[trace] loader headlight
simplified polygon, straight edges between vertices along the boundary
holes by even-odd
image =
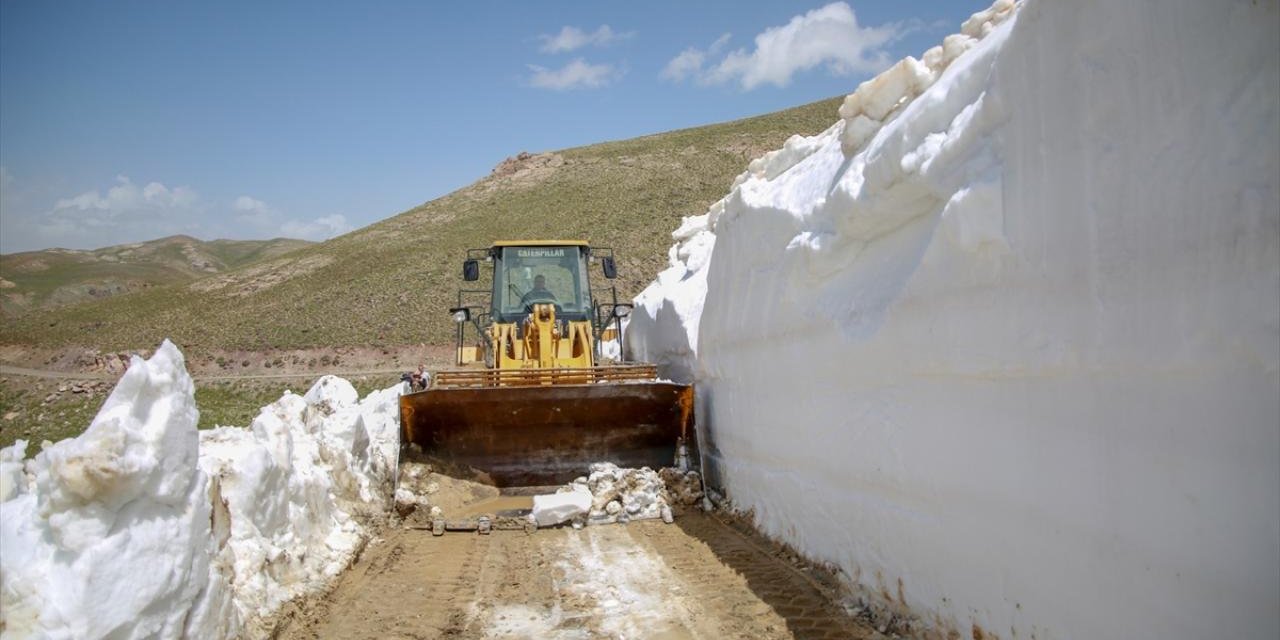
[[[618,318],[624,318],[629,316],[633,308],[632,305],[622,304],[614,306],[613,315]]]
[[[454,322],[459,323],[467,322],[470,318],[470,314],[469,309],[465,308],[460,308],[450,309]]]

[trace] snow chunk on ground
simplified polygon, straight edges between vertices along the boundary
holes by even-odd
[[[563,523],[581,516],[586,516],[593,503],[592,493],[583,485],[571,485],[569,489],[553,494],[537,495],[533,497],[532,514],[537,526],[551,526]]]
[[[408,514],[420,508],[429,509],[432,505],[431,495],[439,490],[438,484],[431,479],[432,467],[424,463],[403,461],[400,466],[399,473],[399,479],[395,494],[396,509],[402,516]]]
[[[398,443],[397,386],[358,401],[353,387],[343,379],[325,376],[303,397],[288,394],[262,410],[250,429],[223,427],[198,433],[194,386],[178,349],[167,340],[148,361],[136,357],[84,434],[49,446],[32,460],[22,463],[25,441],[0,451],[0,610],[6,634],[59,638],[106,637],[264,637],[271,632],[271,616],[289,599],[322,588],[348,565],[370,532],[360,516],[376,516],[388,508]]]
[[[670,500],[661,477],[650,468],[621,468],[610,462],[591,464],[589,477],[576,479],[573,485],[587,488],[592,497],[589,514],[591,522],[625,522],[629,520],[648,519],[663,517],[663,511],[670,512]]]
[[[668,501],[672,506],[691,507],[698,505],[704,495],[701,475],[696,470],[682,471],[672,467],[660,469],[658,473],[668,492]]]
[[[684,507],[693,506],[702,498],[701,477],[697,472],[666,468],[656,472],[649,468],[622,468],[613,463],[591,463],[589,475],[577,478],[571,483],[560,488],[557,493],[535,496],[532,514],[538,526],[551,526],[574,520],[575,527],[585,524],[625,523],[632,520],[661,518],[668,523],[674,518],[672,506]]]

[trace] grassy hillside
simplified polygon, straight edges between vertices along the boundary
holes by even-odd
[[[174,236],[151,241],[110,247],[89,251],[56,249],[0,255],[0,315],[9,319],[36,310],[46,310],[161,286],[185,283],[213,274],[225,272],[256,261],[279,256],[312,243],[300,240],[282,239],[263,241],[218,240],[206,242],[185,236]]]
[[[814,134],[836,122],[839,99],[831,99],[779,112],[737,121],[530,156],[526,154],[504,161],[488,177],[460,190],[344,236],[279,257],[188,283],[182,283],[21,318],[0,329],[0,344],[22,343],[37,346],[91,345],[105,349],[150,349],[167,336],[186,350],[298,348],[344,345],[363,346],[451,342],[454,330],[445,310],[455,301],[465,249],[483,247],[497,239],[542,238],[584,238],[599,246],[612,246],[618,254],[620,296],[632,297],[666,265],[666,252],[681,216],[699,214],[727,192],[733,178],[756,156],[780,146],[791,134]]]

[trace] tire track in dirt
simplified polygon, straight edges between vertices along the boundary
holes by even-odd
[[[780,637],[793,637],[797,640],[829,640],[882,637],[869,626],[850,617],[814,584],[813,580],[783,558],[763,540],[753,540],[751,534],[745,534],[713,517],[699,515],[681,518],[677,523],[686,540],[677,540],[662,546],[659,551],[672,559],[674,568],[696,583],[711,585],[704,565],[683,562],[683,556],[701,553],[697,546],[705,546],[726,567],[739,574],[758,603],[765,605],[784,619],[787,633]],[[740,598],[740,592],[725,591],[717,595],[729,609],[746,616],[753,613],[758,605]]]
[[[627,526],[598,526],[579,531],[569,531],[560,544],[561,551],[557,563],[562,573],[560,588],[574,611],[590,620],[595,637],[620,638],[713,638],[696,625],[697,603],[686,597],[688,591],[663,564],[660,556],[638,540],[637,533],[664,526],[654,521]]]
[[[561,552],[556,540],[561,532],[546,531],[532,536],[514,533],[496,535],[492,552],[480,576],[481,587],[475,607],[476,614],[468,628],[467,638],[558,638],[563,640],[591,637],[589,616],[581,615],[566,602],[562,590],[564,571],[556,564]]]
[[[682,515],[674,526],[651,520],[622,525],[545,529],[531,535],[503,530],[486,536],[458,532],[436,537],[423,530],[395,529],[371,545],[330,594],[300,609],[277,636],[290,639],[345,638],[357,639],[446,638],[465,640],[524,638],[571,640],[594,638],[653,638],[662,640],[875,638],[879,635],[849,618],[807,577],[767,544],[699,512]]]
[[[287,623],[277,636],[284,638],[349,638],[353,640],[374,640],[455,637],[464,630],[472,603],[476,602],[478,570],[489,550],[489,538],[457,535],[434,539],[425,531],[396,529],[389,531],[386,539],[370,545],[363,558],[346,573],[336,589]]]
[[[672,595],[696,599],[698,624],[711,626],[705,637],[780,639],[788,639],[793,636],[787,631],[786,621],[765,602],[754,594],[744,577],[732,568],[718,561],[708,545],[674,525],[645,532],[643,542],[660,558],[676,579],[678,591]],[[679,519],[703,518],[702,514],[691,514]]]

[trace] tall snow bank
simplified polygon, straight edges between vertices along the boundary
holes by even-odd
[[[198,443],[193,384],[183,365],[182,355],[167,341],[149,361],[136,358],[83,435],[49,446],[25,466],[30,482],[18,487],[17,495],[0,504],[0,603],[6,636],[19,637],[175,637],[188,633],[189,613],[213,595],[204,590],[209,580],[208,542],[210,515],[207,478],[196,468]]]
[[[23,464],[24,441],[0,452],[0,628],[6,636],[68,638],[214,637],[263,636],[270,631],[268,619],[286,600],[321,587],[348,564],[368,531],[356,515],[374,515],[386,507],[396,445],[395,388],[373,394],[358,404],[352,385],[338,378],[324,377],[302,398],[288,394],[262,411],[250,430],[225,427],[198,433],[194,388],[178,349],[166,341],[148,361],[136,357],[88,429],[81,436],[54,444]]]
[[[347,567],[369,536],[368,520],[389,510],[398,446],[398,386],[373,393],[358,403],[355,387],[341,377],[324,376],[303,397],[288,393],[261,411],[249,429],[222,427],[200,433],[200,469],[213,481],[209,494],[213,507],[213,565],[217,577],[226,581],[239,616],[250,635],[261,637],[271,633],[273,615],[286,602],[324,588]]]
[[[677,230],[669,268],[638,298],[627,341],[634,354],[664,364],[667,375],[697,382],[707,471],[767,531],[841,568],[868,593],[960,630],[1027,637],[1276,637],[1280,626],[1280,266],[1280,52],[1273,43],[1280,21],[1274,2],[1062,3],[1030,1],[1016,8],[1000,1],[917,61],[907,60],[860,87],[843,105],[835,127],[755,161],[724,199]]]

